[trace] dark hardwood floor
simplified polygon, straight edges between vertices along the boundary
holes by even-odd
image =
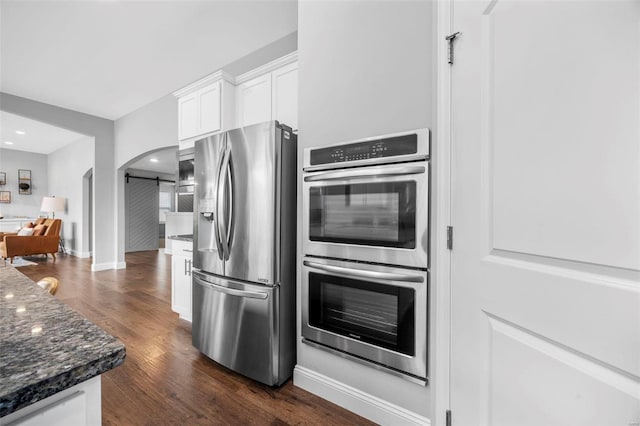
[[[264,386],[218,365],[201,354],[191,344],[191,328],[189,323],[181,320],[170,309],[171,292],[170,256],[155,251],[130,254],[126,256],[127,268],[119,271],[90,272],[90,260],[61,255],[55,263],[51,258],[33,258],[38,264],[17,269],[35,281],[46,276],[52,276],[61,280],[57,297],[93,322],[125,343],[127,354],[124,364],[104,374],[102,380],[102,416],[104,425],[192,425],[196,424],[237,425],[283,425],[287,424],[360,425],[371,424],[367,420],[294,386],[290,380],[278,389]]]

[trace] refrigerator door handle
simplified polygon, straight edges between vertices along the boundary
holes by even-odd
[[[375,279],[391,281],[412,282],[424,282],[424,277],[420,275],[415,275],[391,273],[384,272],[370,271],[352,268],[347,268],[338,266],[326,265],[305,260],[302,264],[305,266],[331,273],[335,273],[358,278]]]
[[[226,171],[225,176],[226,176],[225,183],[225,194],[228,193],[229,203],[227,207],[227,215],[225,218],[226,228],[225,249],[226,251],[225,256],[225,260],[228,260],[230,256],[230,252],[233,235],[234,224],[234,189],[233,166],[233,162],[231,150],[229,150],[225,167]]]
[[[239,290],[227,287],[212,283],[204,280],[197,274],[195,282],[202,286],[209,287],[216,291],[233,296],[249,298],[256,299],[268,299],[268,293],[264,292],[255,291]]]
[[[214,224],[216,244],[218,249],[218,256],[222,261],[226,260],[226,252],[225,245],[222,243],[226,241],[226,235],[223,236],[223,234],[225,227],[221,225],[223,221],[224,213],[222,210],[222,204],[224,200],[224,189],[226,177],[226,167],[225,169],[226,158],[228,154],[227,147],[227,134],[225,133],[223,137],[224,153],[217,170],[217,180],[215,210],[215,224]]]

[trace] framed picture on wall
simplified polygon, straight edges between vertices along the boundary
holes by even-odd
[[[0,191],[0,203],[10,203],[11,201],[11,192],[9,191]]]
[[[31,180],[31,171],[27,170],[19,169],[18,172],[18,186],[20,195],[30,195],[32,192],[31,185],[32,187]]]
[[[0,172],[0,185],[5,185],[6,183],[6,173],[4,172]]]

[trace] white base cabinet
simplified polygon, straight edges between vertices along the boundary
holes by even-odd
[[[192,278],[191,274],[192,262],[192,252],[193,242],[178,240],[173,240],[172,247],[172,266],[171,270],[172,280],[172,287],[171,300],[172,310],[178,314],[180,318],[190,322],[192,321]]]
[[[61,391],[53,395],[10,414],[0,419],[0,426],[91,426],[101,424],[101,375]]]

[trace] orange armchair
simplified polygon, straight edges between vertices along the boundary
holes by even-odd
[[[51,254],[55,262],[55,255],[58,251],[60,239],[61,219],[48,219],[43,222],[46,229],[44,235],[33,236],[23,236],[4,234],[0,243],[0,256],[4,259],[10,258],[12,264],[14,256],[25,256],[39,254]]]

